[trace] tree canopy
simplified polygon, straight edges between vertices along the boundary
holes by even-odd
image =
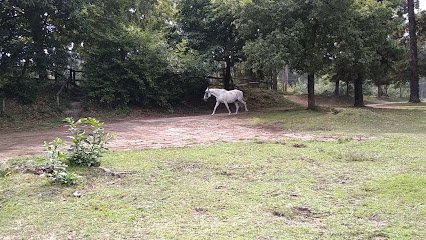
[[[79,0],[73,1],[43,0],[6,0],[1,2],[0,23],[0,97],[32,99],[46,87],[57,89],[60,83],[51,84],[50,78],[62,75],[71,68],[84,71],[84,79],[79,86],[88,98],[107,105],[129,105],[156,106],[169,108],[176,104],[193,99],[207,84],[206,76],[216,73],[223,77],[223,87],[230,90],[233,86],[232,70],[241,62],[251,75],[262,78],[267,76],[276,83],[277,73],[287,65],[291,70],[308,76],[309,108],[315,109],[315,79],[325,74],[331,75],[333,81],[353,82],[355,87],[354,106],[363,106],[363,85],[367,80],[379,85],[393,81],[408,82],[406,74],[408,67],[407,27],[404,17],[408,4],[402,0],[302,0],[231,0],[149,0],[145,1],[131,0]],[[417,15],[417,28],[420,63],[420,74],[425,75],[425,16],[424,12]]]

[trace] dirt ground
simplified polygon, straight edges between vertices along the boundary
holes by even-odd
[[[267,127],[251,126],[250,121],[252,113],[243,113],[238,115],[218,114],[214,116],[207,115],[180,117],[145,119],[143,118],[117,121],[104,124],[106,131],[115,133],[116,137],[108,145],[111,150],[124,150],[191,146],[201,144],[213,144],[219,142],[232,142],[248,140],[257,140],[261,141],[270,140],[277,141],[289,138],[307,139],[307,140],[320,137],[287,132],[278,129]],[[32,131],[8,133],[0,135],[0,160],[9,159],[13,157],[37,154],[42,154],[43,150],[43,142],[52,140],[56,137],[60,137],[66,140],[66,127],[58,127],[50,129],[40,129]],[[329,140],[329,137],[323,137],[323,140]]]
[[[284,131],[278,128],[256,126],[250,125],[250,120],[253,115],[253,112],[243,113],[236,115],[230,115],[223,113],[213,116],[205,115],[180,117],[160,118],[141,118],[120,120],[113,122],[107,122],[105,125],[106,131],[115,133],[116,138],[109,143],[108,147],[112,150],[126,150],[191,146],[201,144],[213,144],[219,142],[234,142],[248,140],[256,140],[263,141],[267,140],[280,141],[290,138],[294,138],[304,140],[310,140],[314,139],[327,141],[335,139],[333,137],[305,135],[305,134]],[[38,155],[43,154],[43,141],[52,141],[56,136],[66,140],[66,126],[47,129],[38,129],[30,131],[25,131],[0,134],[0,160],[8,159],[19,156]],[[286,96],[290,100],[303,106],[307,105],[305,97],[299,96]],[[383,108],[388,107],[393,104],[378,104],[370,107],[378,107]]]

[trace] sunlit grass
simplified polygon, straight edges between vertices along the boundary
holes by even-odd
[[[9,170],[39,164],[41,160],[21,159],[8,161],[0,170],[0,194],[0,239],[68,239],[308,239],[426,239],[426,227],[426,132],[424,112],[416,110],[382,110],[343,108],[335,111],[310,112],[303,110],[291,110],[256,116],[252,123],[278,126],[284,129],[313,134],[328,134],[337,136],[336,141],[258,141],[195,147],[107,153],[102,160],[103,166],[118,171],[127,171],[131,173],[121,178],[111,176],[97,169],[74,168],[85,177],[80,185],[69,188],[50,185],[43,177]],[[355,135],[375,136],[361,141],[351,138]]]
[[[302,109],[297,109],[280,112],[275,112],[258,115],[253,120],[253,124],[261,124],[277,126],[290,131],[328,133],[338,135],[364,134],[373,135],[400,134],[426,134],[426,112],[421,109],[410,110],[408,109],[382,109],[364,108],[360,109],[354,108],[335,108],[319,111],[310,111]]]

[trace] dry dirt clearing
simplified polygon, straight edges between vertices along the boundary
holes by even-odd
[[[308,139],[319,138],[311,136],[287,132],[275,128],[254,126],[250,125],[250,120],[253,115],[250,112],[237,115],[218,114],[214,116],[206,115],[196,116],[146,119],[142,118],[136,119],[129,119],[106,123],[105,127],[106,131],[115,133],[116,138],[110,142],[109,148],[113,150],[123,150],[156,148],[177,147],[190,146],[200,144],[211,144],[219,142],[233,142],[247,140],[280,140],[288,138]],[[51,141],[56,137],[60,137],[66,140],[66,126],[49,129],[39,129],[31,131],[8,133],[0,134],[0,160],[9,159],[13,157],[37,154],[43,154],[43,141]],[[328,140],[328,137],[324,137],[323,140]]]
[[[125,150],[191,146],[201,144],[211,144],[219,142],[233,142],[247,140],[270,140],[279,141],[284,139],[293,138],[304,140],[309,140],[314,139],[326,141],[336,139],[328,136],[316,136],[284,131],[278,128],[255,126],[250,123],[252,116],[254,116],[252,112],[235,115],[221,114],[217,114],[213,116],[208,115],[162,118],[147,118],[125,119],[106,123],[105,127],[108,132],[115,133],[116,138],[110,142],[109,147],[112,150]],[[66,140],[66,126],[47,129],[38,129],[26,131],[14,132],[0,132],[0,160],[8,159],[19,156],[24,156],[38,154],[43,154],[43,141],[51,141],[56,137],[60,137]],[[302,106],[307,106],[307,97],[290,95],[285,97],[293,102]],[[397,108],[401,103],[393,103],[385,102],[378,104],[372,104],[368,107],[379,108]],[[332,106],[334,104],[318,102],[322,105]]]

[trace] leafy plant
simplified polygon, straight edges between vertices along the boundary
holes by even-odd
[[[52,174],[49,176],[51,181],[54,183],[58,183],[62,185],[70,186],[75,185],[77,184],[81,177],[77,174],[73,172],[71,172],[64,170],[66,171],[58,171],[54,173],[56,174]]]
[[[67,159],[71,165],[90,166],[98,166],[101,164],[97,159],[103,155],[101,154],[107,150],[105,145],[113,136],[104,131],[103,125],[104,123],[99,121],[94,118],[89,117],[87,118],[81,118],[76,121],[72,118],[66,118],[65,120],[69,126],[69,130],[71,134],[71,144],[68,149]]]
[[[44,168],[45,173],[44,175],[48,177],[51,182],[69,186],[74,185],[78,182],[80,176],[75,173],[67,171],[67,167],[69,167],[65,164],[66,158],[66,154],[59,149],[64,145],[63,140],[59,138],[55,138],[52,142],[48,143],[45,142],[45,146],[46,148],[45,152],[45,156],[47,160],[46,166]]]

